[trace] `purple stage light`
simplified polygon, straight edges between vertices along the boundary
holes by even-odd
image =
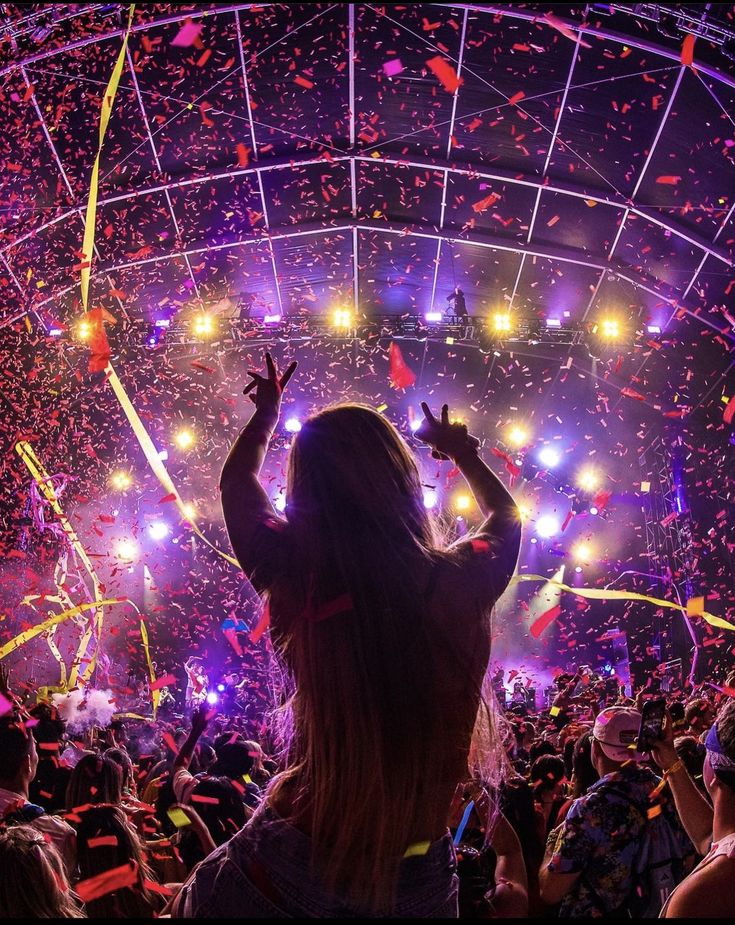
[[[442,321],[442,312],[430,311],[425,313],[425,320],[430,323],[436,323]]]
[[[206,697],[206,702],[210,705],[214,705],[218,703],[219,697],[217,693],[213,692],[209,692]]]
[[[276,324],[280,323],[282,318],[281,314],[274,314],[270,315],[264,315],[264,324]]]

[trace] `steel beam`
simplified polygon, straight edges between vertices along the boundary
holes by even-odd
[[[615,199],[568,184],[545,182],[537,178],[520,178],[507,172],[482,170],[469,165],[448,164],[440,160],[412,158],[408,159],[385,156],[378,159],[363,155],[335,155],[330,159],[336,163],[350,162],[350,170],[355,162],[375,163],[435,170],[445,170],[453,174],[494,181],[533,189],[537,191],[541,187],[552,192],[592,201],[622,210],[626,209],[671,233],[730,267],[735,263],[726,251],[712,243],[697,238],[687,230],[664,220],[659,216],[641,207],[628,205],[622,200]],[[267,163],[262,162],[246,168],[233,168],[201,176],[172,180],[147,187],[109,196],[99,200],[99,206],[138,198],[172,189],[194,186],[230,177],[251,175],[258,178],[261,173],[272,170],[285,170],[326,162],[320,157],[310,157],[299,160],[286,156]],[[74,207],[63,214],[43,223],[33,230],[25,233],[0,249],[0,253],[6,253],[26,240],[76,213],[81,213],[80,207]],[[352,209],[356,212],[356,203],[353,195]]]
[[[676,81],[669,98],[662,118],[645,160],[639,173],[637,181],[630,197],[630,202],[633,202],[638,192],[654,154],[661,136],[667,123],[669,114],[672,107],[687,66],[681,66]],[[627,218],[633,208],[629,206],[624,213],[608,255],[612,257],[622,234]]]

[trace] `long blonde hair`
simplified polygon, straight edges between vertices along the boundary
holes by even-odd
[[[36,919],[41,918],[81,918],[86,917],[81,905],[76,902],[71,892],[61,856],[52,844],[47,843],[41,831],[32,825],[19,825],[0,828],[0,918]]]
[[[390,909],[400,862],[413,835],[425,827],[426,803],[436,782],[427,779],[427,769],[443,745],[438,724],[442,706],[434,668],[437,655],[436,628],[427,625],[424,576],[440,554],[432,524],[425,509],[419,471],[411,454],[393,425],[372,409],[357,405],[340,405],[321,412],[306,422],[292,444],[289,460],[286,508],[290,546],[288,572],[276,576],[269,593],[274,647],[293,682],[288,735],[288,770],[271,782],[272,799],[297,780],[300,789],[291,799],[294,820],[306,825],[320,869],[327,872],[329,886],[368,907]],[[349,611],[324,620],[303,618],[345,594],[352,600]]]

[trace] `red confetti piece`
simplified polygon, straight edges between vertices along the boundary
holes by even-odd
[[[236,149],[238,160],[238,166],[242,168],[247,168],[249,163],[249,157],[251,149],[243,143],[237,143]]]
[[[118,838],[114,835],[107,835],[105,836],[100,836],[88,839],[87,842],[88,847],[92,848],[109,846],[110,847],[118,846]]]
[[[170,673],[157,679],[150,684],[150,690],[155,691],[171,684],[175,684],[177,680],[176,676]]]
[[[676,185],[680,181],[681,177],[672,175],[663,175],[656,178],[656,183],[664,185]]]
[[[174,493],[170,493],[159,499],[159,503],[167,503],[176,501],[177,495]]]
[[[621,394],[636,400],[641,401],[646,401],[645,396],[629,387],[625,387],[621,389]]]
[[[408,366],[404,360],[399,346],[392,341],[389,348],[390,368],[390,381],[393,388],[398,389],[405,389],[414,385],[416,380],[416,375]]]
[[[213,805],[219,805],[220,802],[218,798],[211,797],[203,795],[192,794],[191,801],[201,803]]]
[[[547,628],[555,621],[562,611],[561,605],[555,605],[538,617],[530,627],[530,633],[533,638],[538,639]]]
[[[260,619],[257,625],[249,634],[249,639],[251,643],[256,644],[266,631],[270,623],[270,616],[268,603],[266,602],[263,607]]]
[[[464,81],[459,77],[454,68],[444,59],[440,56],[436,56],[425,62],[427,66],[438,79],[447,92],[454,93]]]
[[[692,66],[694,58],[694,48],[696,37],[694,34],[688,34],[684,39],[681,50],[681,64],[685,66]]]
[[[724,423],[730,424],[735,416],[735,395],[729,399],[724,411],[723,417]]]
[[[314,87],[314,83],[306,78],[300,75],[295,78],[294,82],[299,85],[307,89],[311,89]]]
[[[472,206],[473,211],[477,213],[481,213],[496,203],[501,197],[495,193],[491,193],[491,194],[477,202],[475,202]]]
[[[196,63],[198,67],[203,67],[209,59],[211,55],[211,49],[206,49],[199,58]]]
[[[77,883],[75,887],[75,891],[82,901],[86,903],[115,891],[134,886],[137,881],[137,865],[132,863],[113,868],[100,874]]]
[[[521,101],[525,96],[525,92],[521,90],[516,93],[507,100],[510,105],[514,105]]]

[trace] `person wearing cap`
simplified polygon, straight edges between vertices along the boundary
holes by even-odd
[[[698,866],[670,895],[661,913],[662,918],[701,917],[710,918],[732,918],[735,914],[735,895],[732,890],[732,883],[735,876],[735,700],[729,699],[719,713],[705,740],[706,754],[704,765],[704,781],[714,807],[713,840],[710,850]]]
[[[573,803],[555,838],[550,838],[540,872],[541,897],[547,904],[560,904],[559,917],[582,918],[608,916],[616,913],[632,895],[635,888],[633,869],[654,802],[658,804],[670,826],[682,859],[693,857],[694,849],[666,795],[661,792],[659,777],[641,763],[645,756],[636,750],[642,714],[629,707],[605,708],[597,717],[592,732],[591,761],[600,778],[585,794]]]

